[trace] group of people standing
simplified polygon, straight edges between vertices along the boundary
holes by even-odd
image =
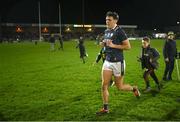
[[[130,49],[131,45],[125,32],[124,31],[117,23],[119,19],[119,15],[115,12],[110,11],[106,13],[106,24],[107,28],[104,33],[103,40],[99,44],[103,47],[102,48],[96,59],[95,63],[99,63],[97,62],[102,58],[103,62],[102,71],[101,73],[102,77],[102,84],[101,89],[103,105],[102,109],[95,114],[99,115],[109,113],[109,92],[108,90],[111,83],[112,85],[112,78],[113,76],[115,86],[120,90],[133,92],[132,93],[138,98],[139,98],[141,94],[137,86],[133,86],[129,84],[125,84],[124,82],[125,68],[125,61],[123,52]],[[143,75],[144,80],[146,85],[144,92],[148,92],[151,91],[151,88],[149,80],[149,76],[151,76],[155,83],[157,87],[158,92],[161,88],[161,84],[158,78],[155,73],[155,70],[157,70],[159,65],[158,64],[158,60],[160,56],[159,52],[154,48],[150,46],[150,38],[145,36],[142,40],[142,49],[140,57],[138,57],[138,61],[141,62],[142,69],[145,69]],[[174,67],[175,58],[177,53],[176,43],[174,39],[175,36],[173,32],[169,32],[167,35],[167,39],[164,46],[163,50],[163,54],[165,63],[166,64],[164,73],[163,78],[164,81],[168,81],[172,80],[172,74]],[[84,42],[84,38],[81,36],[79,39],[78,46],[77,44],[76,48],[79,48],[80,55],[80,59],[81,57],[83,63],[85,63],[85,57],[87,57],[88,56],[85,49]],[[52,34],[50,39],[51,45],[51,50],[54,50],[54,46],[55,40],[54,35]],[[63,43],[62,38],[63,37],[59,36],[60,48],[58,48],[63,50]]]
[[[160,57],[159,53],[158,52],[155,48],[150,47],[150,38],[146,37],[142,39],[142,53],[140,58],[139,59],[142,65],[142,69],[146,69],[143,76],[146,84],[146,90],[147,92],[151,90],[148,77],[150,75],[153,79],[155,82],[157,86],[158,90],[160,90],[160,83],[155,73],[155,70],[158,69],[158,61],[157,61]],[[164,74],[162,79],[165,81],[168,81],[172,80],[172,74],[174,67],[174,63],[178,52],[177,51],[176,43],[174,39],[175,39],[175,34],[172,32],[168,32],[163,49],[163,54],[165,63],[165,67]]]
[[[137,86],[133,86],[124,83],[125,59],[124,61],[124,58],[123,51],[128,50],[132,47],[131,46],[126,34],[117,24],[117,23],[119,19],[119,15],[115,12],[111,12],[111,11],[106,13],[106,22],[107,28],[105,31],[103,39],[100,43],[102,46],[102,48],[96,59],[95,63],[99,63],[97,62],[102,58],[103,62],[102,71],[101,76],[102,74],[102,86],[101,91],[102,95],[103,105],[102,109],[95,114],[100,115],[108,113],[109,113],[109,92],[108,90],[110,82],[112,82],[112,76],[114,77],[114,81],[116,86],[119,90],[130,91],[132,91],[137,98],[139,98],[141,94],[140,93]],[[157,70],[159,65],[158,64],[158,60],[160,56],[159,52],[154,48],[150,46],[150,38],[145,36],[142,40],[142,48],[141,55],[142,56],[138,57],[138,61],[141,62],[142,69],[145,69],[143,76],[146,86],[144,92],[149,92],[151,89],[149,80],[149,76],[151,76],[155,82],[155,83],[159,92],[161,88],[161,84],[158,78],[155,73],[155,70]],[[168,81],[172,80],[172,74],[174,67],[174,63],[177,53],[176,43],[174,39],[176,35],[172,32],[167,33],[167,38],[163,49],[163,53],[165,64],[166,64],[164,73],[163,78],[163,80]]]
[[[85,57],[88,57],[88,55],[85,48],[84,44],[84,40],[83,36],[80,36],[78,42],[78,43],[76,47],[77,48],[79,48],[80,55],[80,59],[81,58],[83,63],[85,63]],[[55,45],[56,39],[54,35],[55,34],[51,34],[49,39],[50,45],[50,51],[55,51]],[[63,45],[63,40],[62,35],[59,35],[58,39],[59,43],[59,48],[57,49],[61,50],[59,49],[64,50]]]
[[[55,38],[54,34],[51,34],[49,39],[50,45],[50,51],[55,51],[55,42],[56,38]],[[63,45],[63,40],[62,35],[59,35],[58,38],[59,44],[59,48],[57,49],[61,50],[59,49],[64,50]]]

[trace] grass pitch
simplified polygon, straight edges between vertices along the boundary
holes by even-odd
[[[39,43],[35,45],[31,43],[0,44],[0,120],[23,120],[21,121],[30,120],[45,121],[56,120],[100,121],[141,120],[180,120],[180,102],[177,101],[178,97],[180,100],[180,81],[177,81],[176,67],[174,70],[173,75],[173,81],[165,83],[163,81],[164,86],[160,93],[153,92],[146,94],[142,93],[140,100],[135,98],[132,93],[128,92],[119,91],[114,87],[110,87],[110,99],[109,101],[110,113],[103,116],[96,116],[95,113],[102,107],[101,90],[101,75],[100,77],[102,63],[101,61],[93,67],[92,64],[95,60],[95,58],[100,49],[93,41],[86,41],[85,44],[89,56],[86,60],[86,64],[83,64],[79,57],[79,50],[75,48],[77,42],[73,41],[64,42],[64,51],[58,50],[51,52],[49,43]],[[139,56],[141,49],[141,41],[131,41],[132,49],[124,52],[126,61],[126,66],[125,83],[129,83],[132,85],[138,85],[141,90],[145,88],[145,84],[142,77],[143,72],[136,57]],[[156,73],[159,79],[162,79],[164,68],[162,49],[164,44],[164,40],[151,40],[151,46],[157,48],[161,55],[159,62],[160,66]],[[155,89],[154,81],[151,79],[150,85]],[[180,40],[177,40],[177,46],[180,52]],[[56,49],[58,44],[57,42]]]

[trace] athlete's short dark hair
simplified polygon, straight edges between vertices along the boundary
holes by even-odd
[[[106,16],[110,16],[114,18],[112,19],[119,20],[119,16],[116,12],[108,11],[106,14]]]

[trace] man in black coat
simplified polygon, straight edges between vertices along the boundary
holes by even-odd
[[[174,39],[174,37],[175,37],[173,32],[168,32],[167,39],[164,46],[163,50],[163,54],[166,67],[165,65],[165,69],[163,77],[163,80],[167,81],[172,80],[172,74],[174,67],[175,58],[177,53],[176,43]]]
[[[59,39],[60,47],[58,48],[59,50],[62,49],[63,51],[63,40],[62,35],[59,35]]]

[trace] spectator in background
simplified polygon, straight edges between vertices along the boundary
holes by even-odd
[[[80,57],[82,60],[84,64],[85,62],[85,57],[88,57],[88,53],[87,55],[84,44],[84,38],[81,36],[80,36],[78,44],[76,47],[77,48],[79,48],[80,53]]]
[[[163,49],[163,53],[165,64],[165,68],[163,78],[164,81],[167,81],[172,80],[172,74],[174,67],[175,57],[177,53],[176,43],[174,39],[175,37],[174,33],[172,32],[168,32],[167,37],[167,41],[166,39],[165,44]]]
[[[102,34],[98,34],[96,38],[96,44],[99,45],[99,44],[103,39],[103,34],[101,33]]]
[[[37,45],[38,41],[36,40],[34,40],[34,44]]]
[[[50,51],[55,51],[55,39],[54,34],[51,34],[51,36],[49,40],[50,44]]]
[[[62,49],[63,51],[63,40],[62,35],[59,35],[59,39],[60,47],[58,48],[59,50]]]

